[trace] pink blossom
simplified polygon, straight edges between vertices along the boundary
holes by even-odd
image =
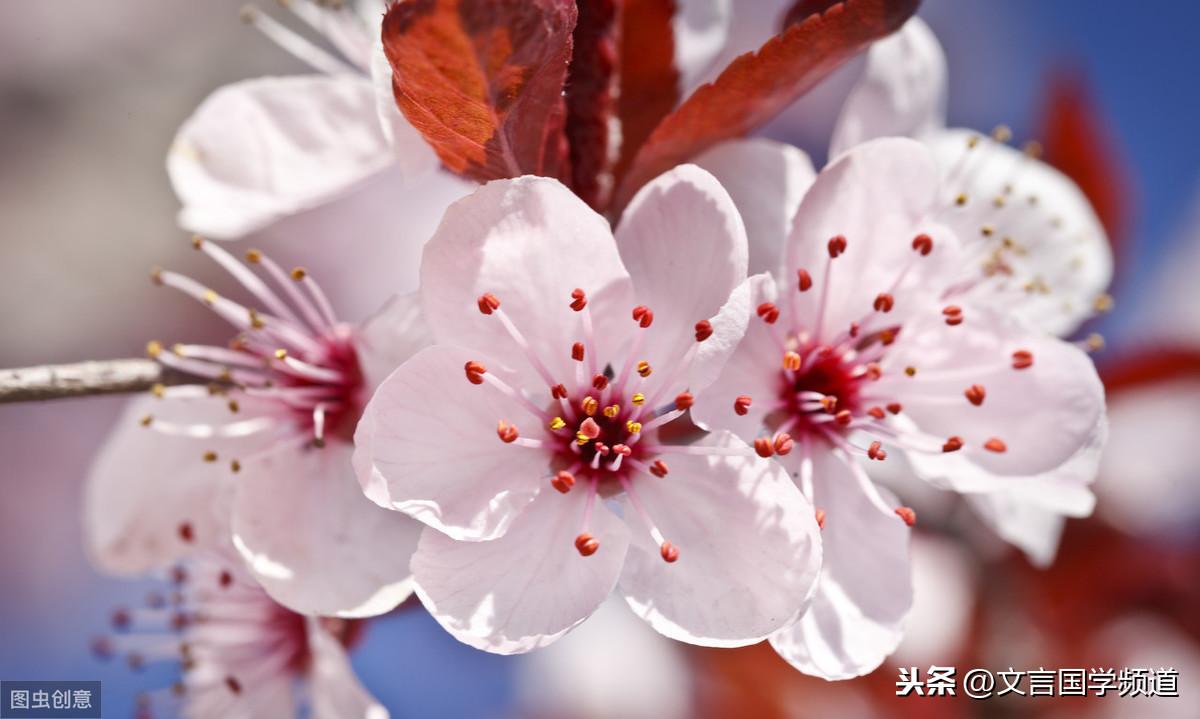
[[[382,510],[362,497],[351,468],[351,435],[372,386],[427,341],[414,298],[398,297],[361,328],[339,322],[319,285],[301,267],[285,273],[270,257],[251,249],[244,265],[218,245],[196,238],[194,244],[231,274],[254,302],[244,305],[183,275],[156,269],[153,279],[208,306],[240,332],[227,346],[149,343],[149,353],[168,367],[212,382],[157,388],[150,395],[131,402],[96,460],[86,486],[85,520],[89,549],[100,568],[121,573],[141,573],[174,561],[196,549],[232,540],[253,574],[275,600],[303,613],[362,617],[390,610],[412,592],[407,561],[416,544],[418,524]]]
[[[419,595],[429,612],[460,641],[497,653],[523,652],[548,644],[585,620],[616,587],[638,615],[666,636],[712,647],[755,643],[799,616],[806,606],[819,564],[819,544],[813,511],[779,465],[756,458],[756,451],[727,432],[715,432],[687,446],[669,443],[666,424],[684,413],[696,392],[714,378],[744,332],[750,308],[744,227],[732,201],[711,175],[686,164],[649,183],[628,208],[614,236],[607,222],[555,180],[531,177],[493,182],[452,206],[425,251],[421,272],[421,302],[437,344],[413,356],[383,383],[367,406],[355,436],[355,460],[366,494],[380,505],[405,512],[427,524],[411,564]]]
[[[133,669],[163,662],[178,662],[182,677],[172,688],[143,693],[138,716],[176,715],[198,719],[252,719],[256,717],[342,717],[348,719],[386,719],[388,712],[359,684],[346,653],[362,634],[362,620],[302,616],[273,601],[243,568],[241,560],[230,551],[209,550],[170,570],[171,593],[151,593],[144,607],[116,610],[112,617],[115,633],[93,641],[93,651],[103,659],[121,654]]]
[[[871,481],[863,464],[903,458],[917,475],[941,487],[974,494],[1003,490],[1037,493],[1065,505],[1090,496],[1081,478],[1066,477],[1074,462],[1093,467],[1104,432],[1103,391],[1090,360],[1081,350],[1007,316],[973,278],[979,249],[974,238],[964,243],[947,219],[943,177],[934,154],[917,141],[895,138],[869,141],[845,151],[811,181],[805,162],[759,146],[753,154],[728,146],[723,157],[700,159],[721,177],[766,166],[791,177],[774,188],[810,185],[799,202],[773,276],[754,277],[752,306],[757,317],[717,381],[697,397],[692,416],[708,428],[732,430],[747,441],[792,442],[796,448],[781,458],[823,517],[825,560],[813,607],[795,626],[772,637],[776,650],[803,671],[829,678],[852,677],[874,669],[898,643],[912,599],[907,544],[914,513]],[[786,205],[795,194],[764,189],[755,201]],[[770,224],[778,238],[778,209]]]

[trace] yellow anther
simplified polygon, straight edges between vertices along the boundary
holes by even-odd
[[[288,354],[287,349],[280,348],[275,351],[274,355],[277,360],[283,360],[287,358]]]
[[[1086,343],[1088,351],[1095,352],[1104,349],[1106,343],[1104,337],[1098,333],[1093,333],[1088,336]]]
[[[560,417],[554,417],[551,421],[549,425],[550,429],[556,431],[561,429],[565,427],[566,423],[564,419]]]
[[[626,429],[629,433],[634,434],[640,433],[642,429],[642,423],[630,420],[626,424]]]
[[[1005,206],[1006,200],[1003,195],[997,195],[993,200],[993,205],[997,208],[1002,208]]]
[[[980,136],[974,135],[969,137],[967,141],[967,145],[968,149],[975,149],[978,145],[980,141]]]
[[[1043,147],[1040,142],[1034,140],[1026,142],[1023,148],[1024,153],[1029,157],[1034,158],[1038,158],[1042,155]]]
[[[160,356],[163,350],[162,343],[156,340],[150,340],[146,346],[146,353],[151,358],[156,358]]]
[[[652,372],[652,368],[648,362],[644,360],[638,362],[637,367],[637,371],[640,376],[644,378],[650,376]]]
[[[236,459],[232,460],[230,465],[232,472],[236,473],[240,472],[241,466],[240,462]]]
[[[307,273],[304,267],[297,267],[292,269],[290,274],[292,278],[297,281],[301,281],[306,277]]]
[[[194,249],[199,250],[203,246],[204,240],[201,236],[197,234],[192,236],[191,241],[192,245]]]
[[[150,272],[150,276],[153,283],[160,286],[164,284],[163,277],[163,269],[160,267],[153,267]]]
[[[255,249],[249,249],[245,255],[245,259],[252,264],[256,264],[260,262],[262,258],[262,254],[259,250]]]
[[[591,440],[588,436],[582,432],[578,432],[576,435],[576,440],[578,445],[585,445]]]
[[[240,406],[237,400],[229,400],[227,405],[231,413],[238,413],[240,410]]]
[[[219,297],[219,295],[214,291],[210,289],[206,289],[203,295],[203,301],[207,304],[211,306],[215,304]]]
[[[253,309],[249,309],[248,312],[250,324],[253,329],[262,329],[265,325],[258,312]]]
[[[606,417],[612,419],[618,416],[620,412],[620,406],[616,404],[604,407],[603,413]]]
[[[153,416],[148,414],[141,417],[140,424],[143,426],[149,426],[153,421]]]
[[[798,371],[802,365],[802,359],[800,355],[793,351],[787,351],[783,357],[783,368],[792,371]]]
[[[232,381],[232,373],[231,369],[227,367],[223,367],[220,371],[218,378],[219,381],[228,383]]]
[[[1095,311],[1105,313],[1111,311],[1113,308],[1115,303],[1113,297],[1106,293],[1096,297],[1093,304]]]
[[[904,371],[907,376],[912,377],[916,375],[917,369],[912,366],[907,366]]]
[[[172,347],[172,351],[175,355],[183,357],[186,350],[186,346],[180,343],[175,343]]]
[[[211,463],[217,461],[219,455],[214,451],[206,451],[203,455],[203,461]]]
[[[991,225],[985,225],[980,228],[981,234],[985,237],[990,237],[994,234],[995,230]]]
[[[1012,131],[1008,126],[1001,124],[1003,125],[997,125],[993,130],[991,134],[993,139],[999,142],[1008,142],[1012,137]]]
[[[589,416],[594,416],[598,408],[598,402],[594,397],[588,396],[581,401],[581,408],[584,413]]]
[[[960,207],[965,205],[969,199],[965,193],[961,193],[956,196],[955,200],[955,204]]]
[[[632,403],[636,406],[641,406],[645,404],[646,399],[643,393],[635,393],[631,399]]]
[[[162,383],[157,383],[152,386],[151,391],[152,395],[158,398],[162,398],[164,396],[166,388]]]

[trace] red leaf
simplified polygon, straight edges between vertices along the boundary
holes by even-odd
[[[1107,390],[1111,394],[1156,383],[1190,379],[1200,379],[1200,351],[1188,347],[1167,345],[1163,346],[1144,348],[1140,351],[1104,362],[1100,367],[1100,374]]]
[[[896,31],[916,10],[920,0],[844,0],[819,15],[812,15],[770,39],[760,50],[737,57],[714,82],[701,87],[662,121],[639,151],[634,164],[621,186],[618,206],[624,206],[641,185],[681,162],[685,162],[722,140],[741,136],[769,121],[847,60],[874,41]]]
[[[393,86],[397,104],[410,123],[425,137],[449,170],[480,182],[526,174],[564,176],[567,169],[567,146],[563,128],[566,112],[562,92],[571,51],[577,9],[571,0],[406,0],[391,5],[383,21],[382,36],[385,52],[393,70]]]
[[[804,20],[810,15],[823,13],[831,7],[839,2],[839,0],[797,0],[784,16],[781,28],[784,29]]]
[[[567,116],[566,132],[570,147],[571,185],[575,193],[594,208],[600,209],[606,201],[608,186],[606,175],[609,168],[609,123],[613,110],[613,78],[616,52],[613,39],[616,11],[615,0],[578,0],[579,18],[574,31],[574,48],[566,88]]]
[[[618,67],[620,91],[618,98],[618,113],[621,125],[621,150],[615,174],[618,181],[630,167],[639,149],[658,125],[675,107],[679,99],[679,75],[675,66],[673,20],[676,10],[675,0],[622,0],[619,13],[619,56]]]
[[[1040,124],[1044,147],[1044,159],[1076,182],[1096,211],[1116,252],[1128,223],[1130,211],[1130,178],[1127,170],[1120,161],[1111,137],[1096,106],[1091,100],[1084,80],[1077,73],[1061,72],[1049,83]]]

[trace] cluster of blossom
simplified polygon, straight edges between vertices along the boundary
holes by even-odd
[[[237,330],[229,346],[149,343],[151,357],[201,382],[156,389],[130,404],[87,483],[87,535],[97,565],[117,573],[164,573],[176,587],[138,610],[122,610],[97,650],[143,661],[176,658],[185,669],[180,685],[149,698],[146,710],[182,701],[190,715],[236,717],[293,706],[336,717],[387,715],[355,679],[345,655],[365,618],[389,612],[413,593],[449,634],[479,649],[508,655],[547,646],[585,620],[614,591],[661,635],[704,646],[735,647],[766,640],[799,671],[835,680],[877,668],[898,644],[912,600],[907,540],[916,514],[875,481],[882,464],[970,497],[984,519],[1032,553],[1056,541],[1043,518],[1090,513],[1092,478],[1105,434],[1103,389],[1083,348],[1062,339],[1103,304],[1112,264],[1104,232],[1079,189],[1007,138],[944,127],[945,59],[931,31],[917,18],[870,47],[865,72],[846,102],[822,171],[795,147],[757,139],[713,143],[622,194],[612,182],[573,182],[583,161],[572,151],[573,171],[483,176],[494,148],[474,144],[486,163],[455,155],[459,135],[422,117],[395,36],[455,11],[468,23],[477,4],[467,0],[394,5],[377,40],[380,13],[298,0],[285,4],[343,55],[337,58],[256,9],[244,19],[324,74],[256,80],[220,89],[181,130],[168,163],[186,229],[235,240],[397,171],[404,179],[376,220],[389,228],[429,200],[413,188],[441,185],[454,196],[431,237],[414,240],[420,265],[380,272],[367,257],[341,257],[349,276],[392,277],[390,286],[357,289],[395,296],[365,323],[347,323],[310,272],[197,235],[192,244],[241,284],[240,295],[228,297],[185,275],[155,269],[153,280],[208,306]],[[673,46],[682,84],[720,48],[727,5],[681,1]],[[821,21],[830,26],[887,1],[851,0],[781,33],[758,57]],[[579,3],[577,48],[599,5]],[[503,143],[502,157],[522,168],[523,149]],[[542,0],[528,5],[558,9],[576,4]],[[147,636],[166,627],[179,641]],[[403,278],[419,270],[416,292]]]

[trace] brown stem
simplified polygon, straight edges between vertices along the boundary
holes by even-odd
[[[109,394],[130,393],[149,390],[156,385],[174,385],[189,382],[187,376],[171,370],[150,359],[118,359],[0,370],[0,404]]]

